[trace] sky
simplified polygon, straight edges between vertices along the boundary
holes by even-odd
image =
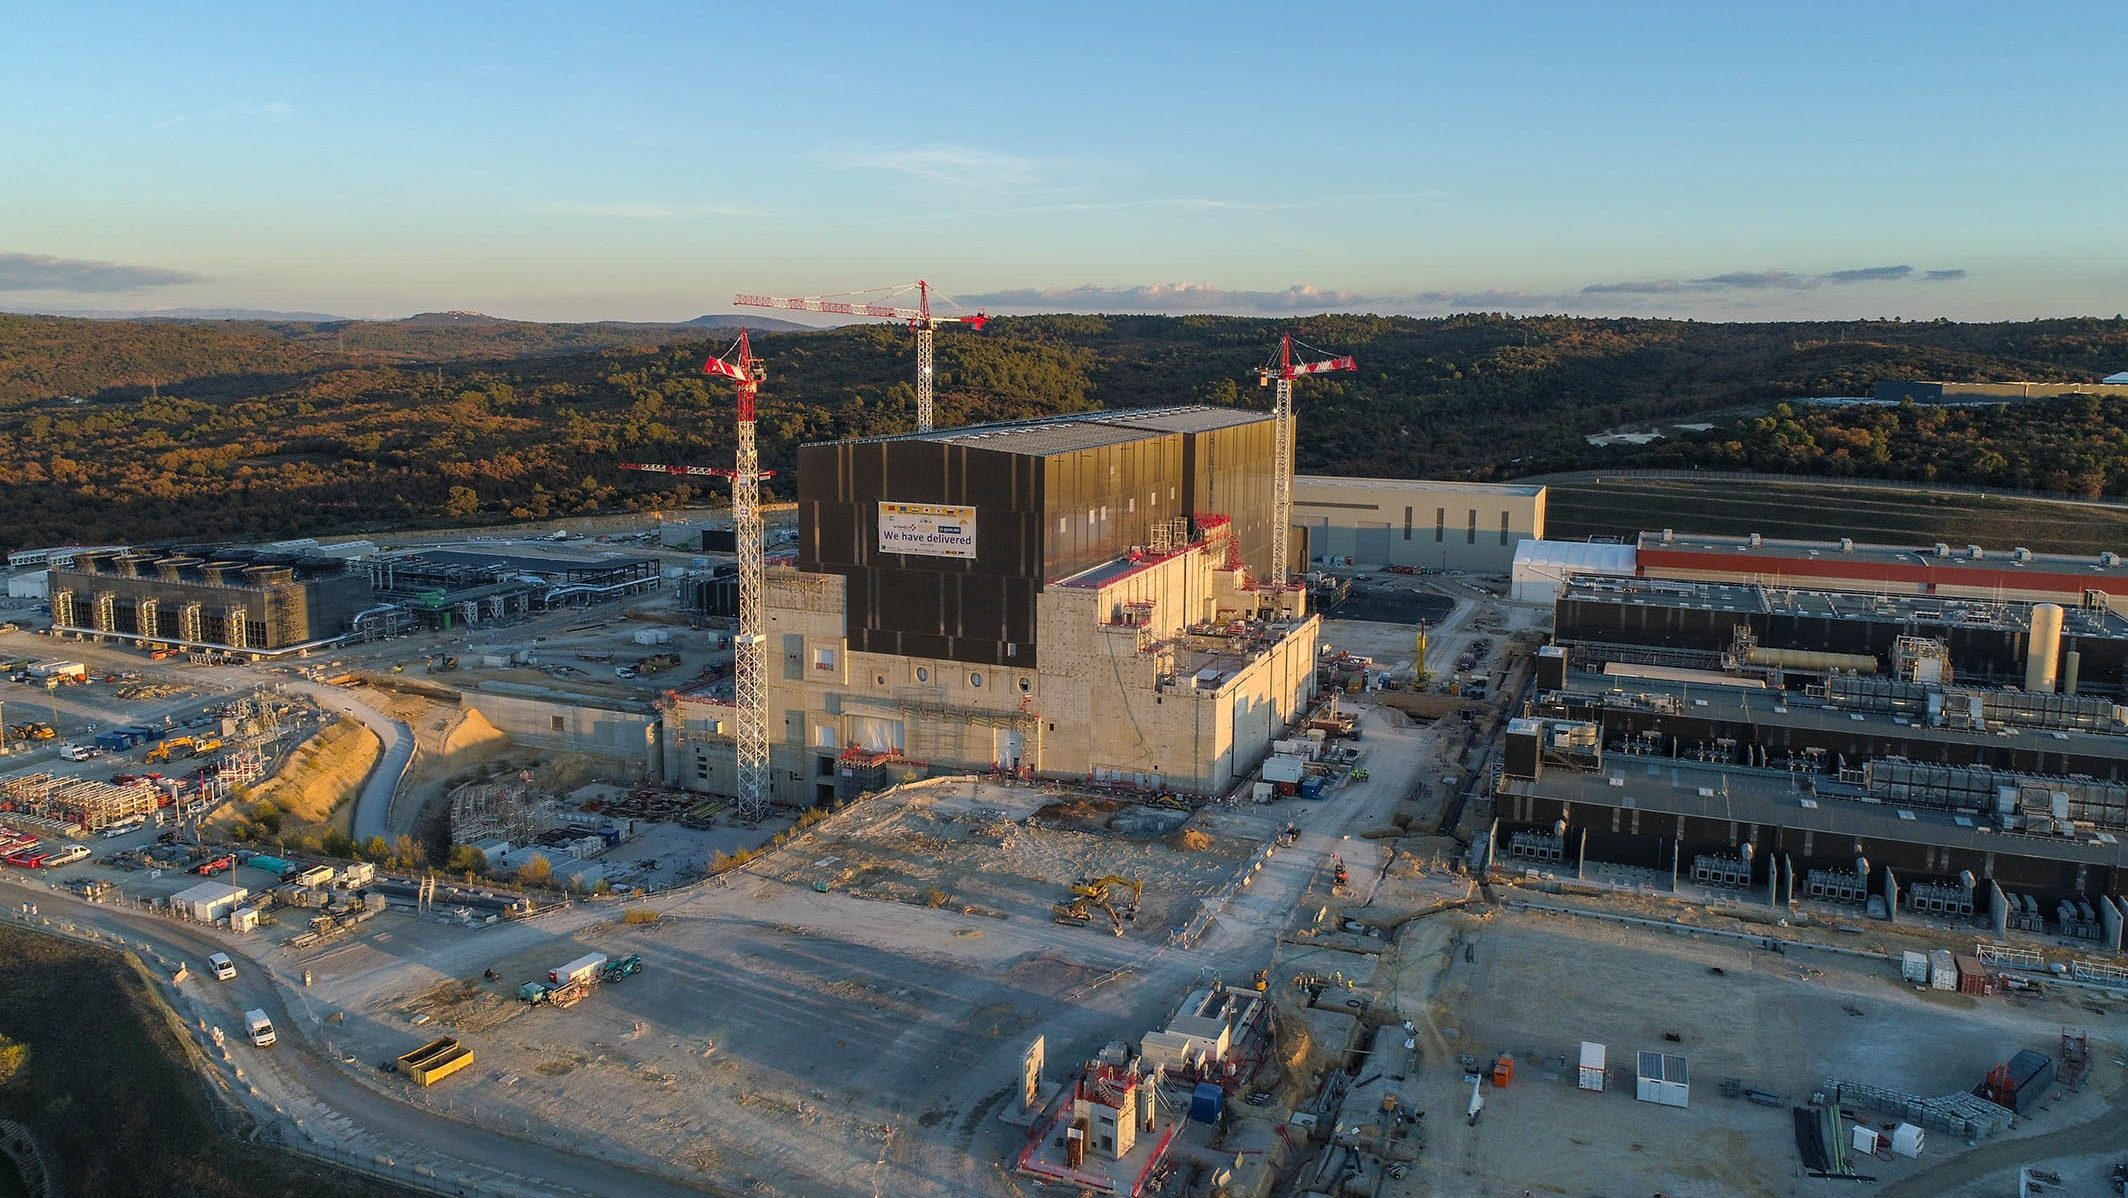
[[[143,4],[17,5],[0,46],[0,309],[55,311],[239,308],[382,318],[453,309],[534,320],[673,320],[733,310],[732,294],[830,295],[927,278],[962,306],[999,311],[1656,315],[1728,320],[1812,318],[2019,319],[2128,310],[2127,3],[1601,3],[1268,5],[1247,3],[873,4]]]

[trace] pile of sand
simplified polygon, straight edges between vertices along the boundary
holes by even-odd
[[[1210,848],[1213,840],[1208,834],[1193,828],[1184,827],[1179,829],[1166,840],[1169,846],[1180,851],[1201,852]]]

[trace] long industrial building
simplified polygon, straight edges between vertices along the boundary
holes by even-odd
[[[1779,588],[1760,584],[1601,577],[1569,580],[1555,603],[1556,643],[1540,652],[1529,713],[1511,723],[1495,795],[1497,858],[1589,876],[1620,868],[1652,883],[1846,908],[1894,920],[1914,915],[1969,922],[1994,934],[2043,933],[2118,952],[2128,905],[2128,794],[2128,621],[2095,597],[2082,606]]]
[[[50,569],[49,591],[54,631],[187,648],[272,655],[337,640],[368,616],[381,617],[366,575],[351,571],[345,560],[298,553],[226,549],[190,551],[103,550],[80,553]]]
[[[1294,524],[1304,530],[1306,555],[1310,564],[1375,568],[1401,566],[1507,575],[1523,543],[1543,540],[1547,491],[1542,485],[1295,475],[1294,482]]]
[[[1313,696],[1318,620],[1304,611],[1302,593],[1258,588],[1270,562],[1274,420],[1261,413],[1193,406],[1036,419],[801,447],[799,455],[799,539],[796,563],[770,568],[765,598],[774,797],[787,805],[825,803],[894,778],[934,770],[991,770],[1215,794],[1244,779]],[[668,779],[706,791],[730,793],[732,708],[682,693],[667,708]]]

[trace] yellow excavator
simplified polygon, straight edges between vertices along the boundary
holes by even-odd
[[[1104,906],[1119,909],[1134,917],[1142,899],[1143,881],[1111,875],[1092,879],[1083,879],[1070,885],[1070,891],[1073,896]],[[1121,891],[1129,891],[1128,902],[1123,902]]]
[[[9,732],[18,739],[41,741],[48,741],[56,738],[56,733],[51,725],[39,722],[31,722],[12,726]]]
[[[1053,905],[1053,922],[1073,926],[1087,926],[1092,923],[1094,912],[1098,911],[1106,915],[1113,934],[1119,937],[1124,934],[1123,920],[1114,907],[1101,899],[1087,896],[1080,896],[1067,901],[1059,901]]]
[[[187,736],[180,736],[166,739],[160,742],[146,754],[145,760],[150,763],[168,762],[171,758],[173,750],[179,749],[192,750],[196,742],[194,738]]]

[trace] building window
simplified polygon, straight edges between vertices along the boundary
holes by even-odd
[[[829,755],[821,755],[816,758],[816,772],[819,776],[826,777],[834,776],[836,769],[836,758]]]
[[[564,732],[564,721],[565,717],[557,715],[551,717],[551,731],[557,733]]]
[[[971,672],[969,676],[969,685],[973,688],[981,688],[983,684],[983,675],[979,672]]]
[[[1509,543],[1510,531],[1510,515],[1507,511],[1503,510],[1500,517],[1500,544],[1504,546]]]
[[[1468,513],[1468,527],[1466,544],[1475,544],[1477,521],[1477,513],[1475,509],[1470,509]]]
[[[812,662],[814,670],[833,672],[836,668],[836,650],[831,647],[817,647],[812,652]]]
[[[1009,658],[1016,657],[1017,648],[1016,643],[1007,642],[1005,646],[1005,655]]]
[[[1404,509],[1403,534],[1403,540],[1409,542],[1412,538],[1413,514],[1413,507],[1407,505]]]
[[[1441,542],[1445,540],[1445,508],[1437,508],[1436,521],[1436,541]]]
[[[916,680],[920,683],[924,683],[929,681],[930,675],[928,668],[920,666],[915,669]]]
[[[1023,675],[1018,680],[1018,686],[1022,693],[1031,693],[1031,679]]]
[[[814,725],[813,734],[814,747],[829,749],[834,749],[838,747],[837,727],[831,723],[823,723]]]
[[[881,687],[886,686],[887,680],[883,674],[875,675],[875,685]]]
[[[1127,498],[1126,514],[1131,514],[1135,512],[1135,496]]]
[[[1058,533],[1060,536],[1068,534],[1068,517],[1063,516],[1059,516],[1058,521]]]

